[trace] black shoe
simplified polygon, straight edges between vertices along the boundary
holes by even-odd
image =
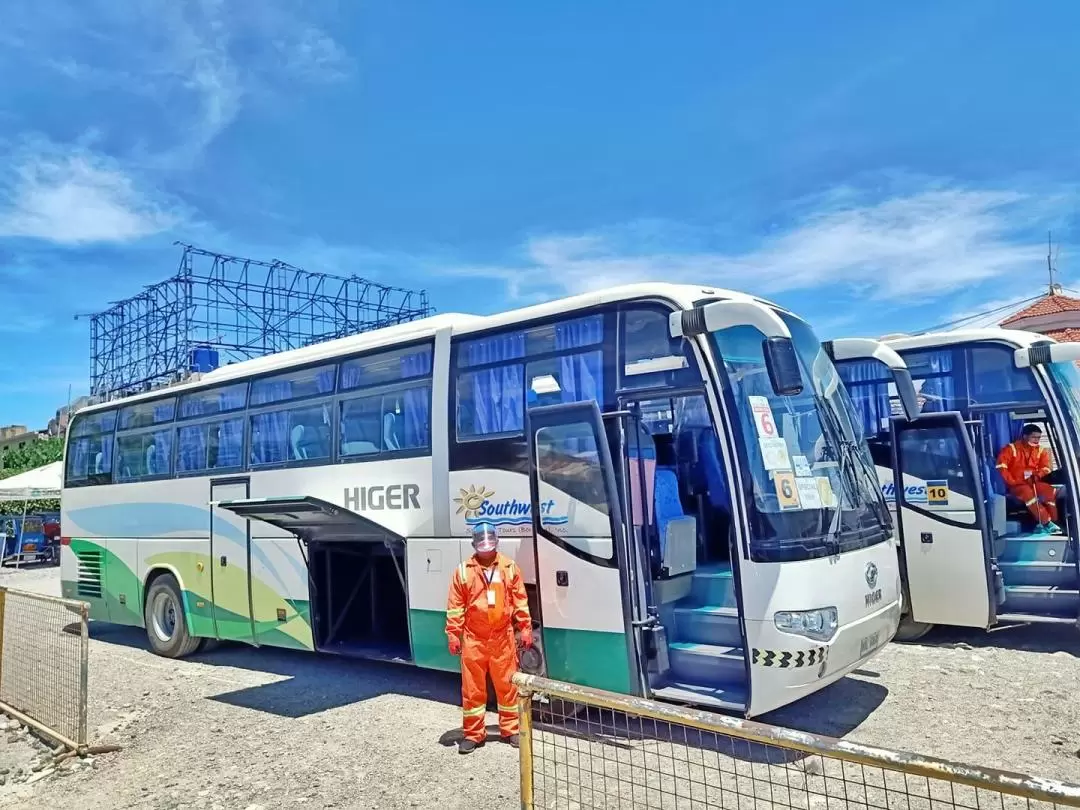
[[[467,754],[472,752],[476,749],[483,746],[485,742],[477,742],[467,739],[462,739],[459,744],[459,754]]]
[[[519,748],[519,734],[514,734],[512,735],[502,737],[502,741],[506,743],[515,748]]]

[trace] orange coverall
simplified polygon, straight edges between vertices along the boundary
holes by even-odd
[[[531,623],[525,586],[519,570],[513,561],[499,552],[492,566],[485,570],[473,556],[459,565],[452,576],[447,605],[446,633],[451,640],[463,637],[461,659],[464,738],[480,744],[486,739],[485,718],[487,699],[486,676],[489,672],[497,696],[500,733],[505,738],[519,733],[518,692],[511,680],[519,665],[514,630],[531,635]],[[488,590],[493,592],[493,604],[489,605]]]
[[[1050,521],[1057,522],[1056,496],[1057,492],[1055,488],[1041,480],[1051,472],[1049,452],[1044,448],[1031,446],[1022,440],[1018,440],[1007,445],[1000,452],[997,461],[997,467],[1012,494],[1022,500],[1041,525]]]

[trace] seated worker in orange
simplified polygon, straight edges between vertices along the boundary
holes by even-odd
[[[1021,438],[1005,446],[998,455],[997,467],[1012,494],[1024,502],[1038,522],[1036,534],[1059,534],[1062,530],[1057,526],[1056,488],[1042,480],[1051,473],[1049,452],[1040,446],[1042,432],[1038,425],[1028,424],[1023,427]]]
[[[518,690],[511,680],[519,665],[514,630],[520,631],[523,647],[530,648],[533,644],[531,621],[526,592],[520,571],[512,560],[498,552],[498,536],[494,524],[483,522],[474,527],[472,544],[475,554],[456,568],[451,580],[447,606],[446,632],[450,654],[461,656],[464,737],[459,746],[459,753],[468,754],[486,742],[485,718],[487,699],[486,677],[489,672],[497,697],[500,734],[504,741],[515,747],[519,744]]]

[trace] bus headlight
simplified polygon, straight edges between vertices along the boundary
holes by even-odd
[[[830,641],[836,634],[838,627],[838,612],[836,606],[806,611],[782,611],[774,614],[774,624],[780,631],[790,633],[825,642]]]

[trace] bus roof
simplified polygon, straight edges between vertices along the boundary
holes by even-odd
[[[789,311],[766,299],[722,288],[655,282],[617,286],[486,316],[457,313],[445,313],[234,363],[216,369],[193,380],[86,407],[79,412],[93,411],[194,390],[273,371],[408,342],[433,336],[439,329],[450,328],[455,336],[554,316],[564,312],[635,299],[663,299],[686,309],[701,298],[716,297],[757,302],[784,312]]]
[[[995,328],[972,328],[912,335],[889,335],[880,340],[896,351],[931,348],[970,342],[996,341],[1009,343],[1015,348],[1026,348],[1040,341],[1056,342],[1053,338],[1037,333],[1026,331]]]

